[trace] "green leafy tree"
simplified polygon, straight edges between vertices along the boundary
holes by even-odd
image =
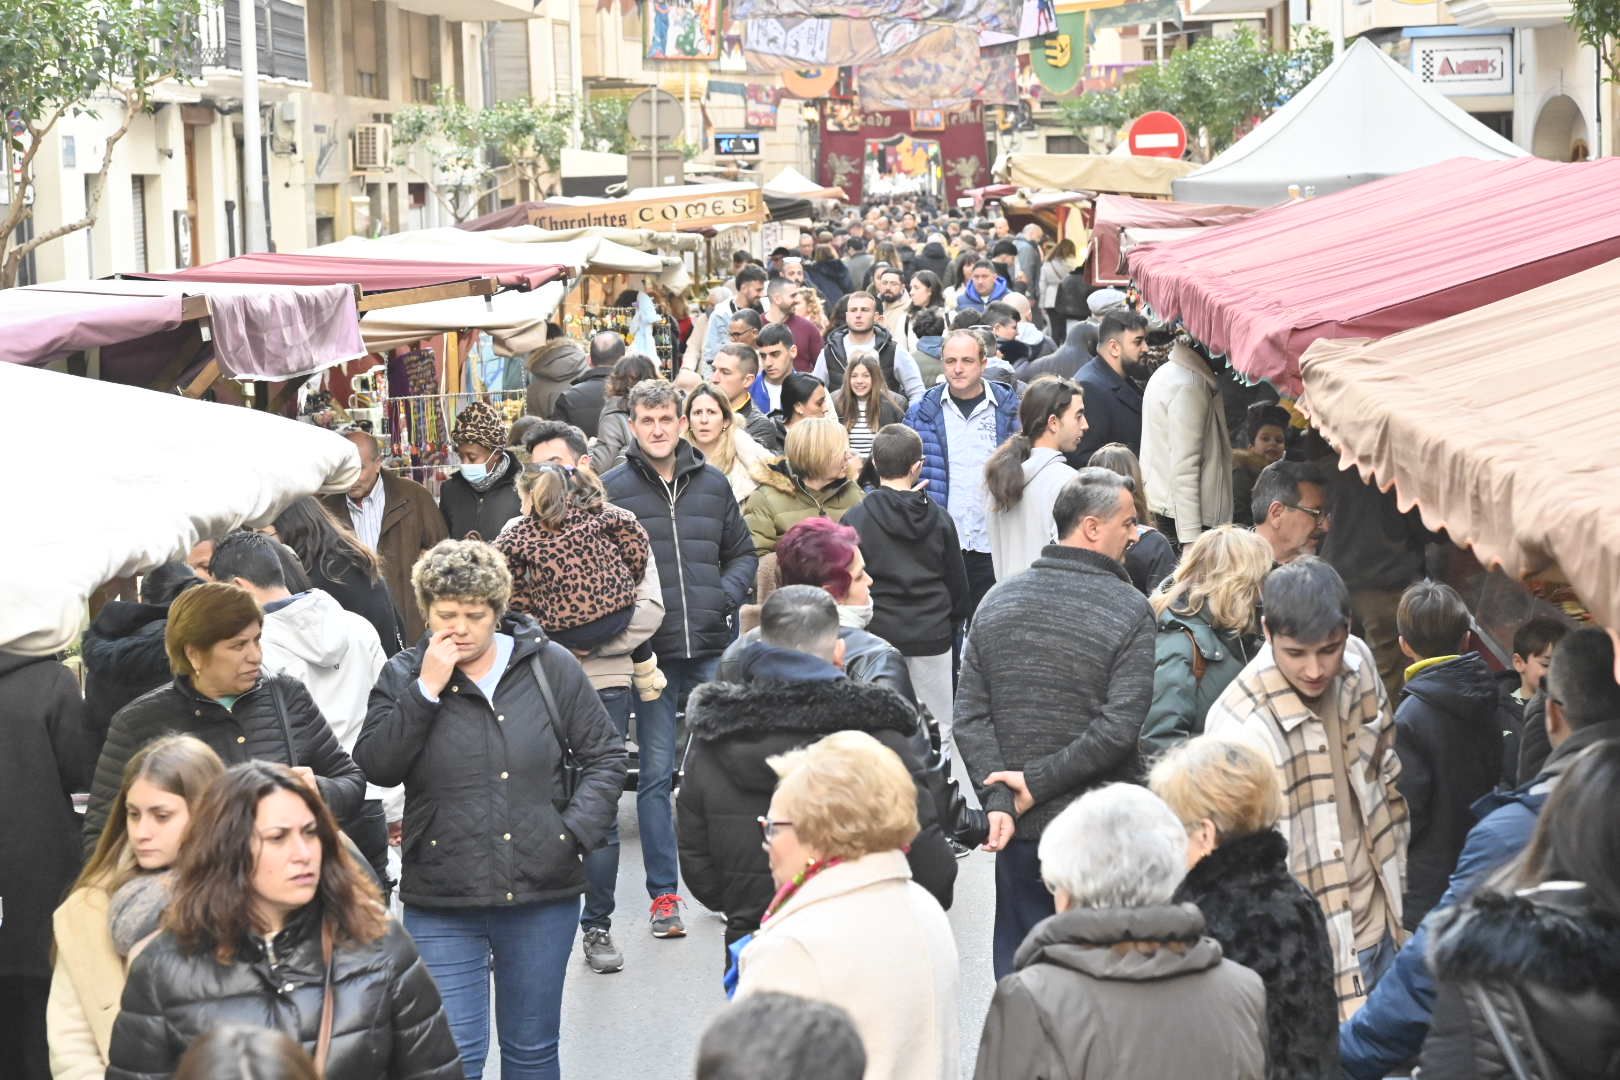
[[[37,247],[95,224],[114,149],[127,133],[135,116],[147,108],[151,90],[163,81],[180,77],[188,57],[195,55],[199,28],[199,0],[12,0],[0,12],[0,136],[14,157],[17,182],[10,205],[0,217],[0,288],[14,285],[23,259]],[[102,110],[118,114],[118,125],[104,138],[100,168],[83,216],[18,242],[15,231],[33,215],[34,161],[47,136],[65,116],[99,116]]]
[[[615,95],[590,98],[583,107],[581,118],[581,131],[583,148],[600,152],[625,153],[630,148],[629,121],[629,98]]]
[[[526,182],[538,192],[547,176],[559,172],[561,151],[570,141],[573,112],[572,105],[539,103],[526,99],[499,102],[483,109],[474,109],[457,99],[451,89],[437,87],[434,104],[408,106],[393,115],[395,163],[422,177],[454,220],[461,223],[475,211],[480,201],[515,179]],[[426,174],[415,168],[413,157],[417,149],[424,149],[432,163]]]
[[[1331,42],[1317,27],[1297,27],[1295,48],[1285,52],[1276,51],[1245,27],[1231,36],[1206,38],[1168,58],[1164,64],[1138,68],[1118,90],[1087,94],[1063,103],[1065,122],[1079,134],[1098,126],[1117,129],[1145,112],[1160,110],[1175,114],[1193,133],[1204,132],[1212,152],[1219,152],[1292,97],[1331,62]]]
[[[1593,48],[1601,59],[1605,73],[1605,80],[1612,83],[1620,80],[1620,69],[1617,69],[1615,42],[1620,36],[1620,0],[1572,0],[1572,9],[1567,19],[1581,43]]]

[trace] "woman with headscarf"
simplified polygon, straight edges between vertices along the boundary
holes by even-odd
[[[443,484],[440,496],[440,509],[451,539],[464,539],[476,532],[476,538],[494,538],[508,520],[520,513],[521,507],[515,484],[520,462],[506,447],[506,427],[493,406],[484,402],[472,402],[462,411],[450,437],[461,463],[460,469]]]

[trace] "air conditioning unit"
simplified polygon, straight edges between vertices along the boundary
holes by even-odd
[[[384,171],[392,168],[391,155],[392,125],[387,123],[361,123],[356,125],[352,137],[352,155],[353,171],[358,172]]]

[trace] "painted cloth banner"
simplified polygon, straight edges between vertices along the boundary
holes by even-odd
[[[838,19],[800,18],[792,19],[757,19],[746,22],[743,43],[748,70],[753,73],[770,73],[805,67],[849,66],[917,56],[959,51],[965,43],[977,39],[972,31],[945,26],[893,20],[851,21]]]
[[[719,59],[721,52],[720,0],[652,0],[645,9],[646,31],[645,59],[653,61],[714,61]]]
[[[778,106],[784,91],[779,87],[770,87],[751,84],[746,89],[746,125],[750,130],[773,129],[777,126],[777,116]]]
[[[746,20],[798,16],[837,17],[855,20],[883,19],[943,23],[984,31],[1015,34],[1019,28],[1023,5],[1022,0],[733,0],[730,6],[732,17]]]
[[[862,101],[869,107],[917,109],[958,107],[970,103],[1015,105],[1019,102],[1017,44],[979,50],[976,44],[966,53],[919,57],[858,68],[857,89]]]
[[[987,182],[989,175],[982,110],[974,106],[947,114],[944,130],[916,130],[910,111],[868,111],[862,114],[860,129],[849,131],[831,130],[823,123],[817,166],[817,181],[823,185],[841,187],[849,196],[849,203],[858,205],[862,200],[869,153],[892,160],[899,153],[925,154],[913,144],[937,143],[943,171],[944,197],[953,201],[968,189]]]

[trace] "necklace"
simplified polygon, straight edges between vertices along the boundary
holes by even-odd
[[[802,887],[809,880],[824,870],[842,863],[842,858],[835,857],[825,861],[810,863],[777,891],[761,920],[761,926],[775,915]]]

